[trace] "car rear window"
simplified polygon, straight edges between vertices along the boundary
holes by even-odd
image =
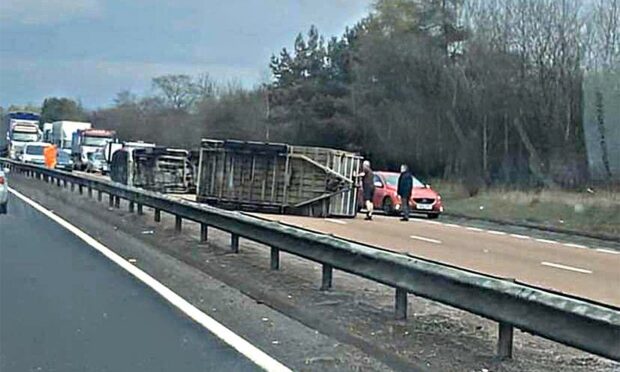
[[[26,154],[31,155],[43,155],[44,153],[44,146],[27,146],[26,150]]]

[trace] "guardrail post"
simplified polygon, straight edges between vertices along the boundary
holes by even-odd
[[[75,184],[73,183],[71,183],[70,188],[71,192],[74,192],[75,190]]]
[[[101,202],[102,200],[102,192],[101,190],[97,190],[97,198],[98,202]]]
[[[323,264],[322,267],[322,282],[320,290],[325,291],[326,291],[332,288],[332,280],[333,268],[331,265],[327,264]]]
[[[83,187],[82,185],[78,185],[78,191],[81,196],[83,193]]]
[[[231,251],[234,253],[239,253],[239,236],[233,233],[232,235],[231,233]]]
[[[66,188],[68,183],[67,180],[63,180],[63,187]]]
[[[279,270],[280,262],[280,254],[279,256],[280,251],[279,249],[275,247],[271,247],[270,264],[271,271],[272,270]]]
[[[128,207],[128,211],[131,213],[135,212],[134,211],[134,202],[130,201],[129,200]]]
[[[203,223],[201,223],[200,228],[201,226],[200,235],[200,242],[207,242],[208,238],[208,225]]]
[[[137,205],[137,213],[138,215],[142,215],[144,214],[143,209],[143,205],[139,203]]]
[[[179,216],[175,216],[175,232],[180,233],[182,230],[182,218]]]
[[[116,208],[120,208],[120,199],[122,199],[118,196],[117,195],[114,199],[114,207]]]
[[[499,332],[497,352],[499,359],[512,359],[513,339],[513,331],[514,329],[512,325],[504,322],[499,322]]]
[[[57,187],[61,187],[61,182],[60,178],[56,178],[56,183]]]
[[[395,294],[395,318],[399,320],[403,320],[407,318],[408,294],[406,290],[402,288],[396,287]]]
[[[155,209],[154,212],[154,221],[156,222],[160,222],[161,220],[161,211],[159,209]]]
[[[93,191],[91,187],[89,186],[87,189],[88,197],[91,198],[93,197]]]
[[[109,206],[111,209],[114,205],[114,196],[112,194],[108,194],[109,198]]]

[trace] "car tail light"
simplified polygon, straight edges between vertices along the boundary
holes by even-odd
[[[5,182],[5,178],[2,176],[0,176],[0,185],[4,184]]]

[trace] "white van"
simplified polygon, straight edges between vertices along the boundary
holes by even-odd
[[[38,165],[45,165],[44,151],[46,147],[50,146],[50,143],[40,142],[32,142],[26,144],[21,155],[21,161],[25,163],[33,164]]]

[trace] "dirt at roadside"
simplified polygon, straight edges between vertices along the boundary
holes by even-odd
[[[268,247],[242,240],[240,254],[232,254],[228,249],[230,238],[228,234],[214,230],[209,230],[209,243],[205,245],[198,242],[199,230],[196,224],[184,221],[184,235],[174,234],[174,219],[162,213],[162,222],[157,224],[152,221],[152,213],[146,208],[144,217],[128,213],[125,204],[118,210],[109,210],[107,205],[56,189],[48,189],[49,185],[16,177],[13,186],[29,195],[52,198],[65,203],[79,203],[83,211],[112,224],[120,231],[136,237],[154,249],[172,256],[233,287],[260,303],[264,304],[343,344],[351,345],[376,358],[394,370],[409,370],[419,368],[441,371],[545,371],[553,370],[572,371],[620,371],[620,364],[520,332],[515,333],[514,360],[500,361],[494,356],[497,328],[495,323],[461,311],[410,295],[408,321],[393,320],[393,289],[338,271],[334,271],[334,289],[327,292],[318,291],[322,272],[319,265],[285,254],[281,258],[281,271],[269,270],[269,252]],[[308,370],[323,370],[318,367],[323,361],[329,364],[329,355],[317,363],[317,369],[308,366]]]

